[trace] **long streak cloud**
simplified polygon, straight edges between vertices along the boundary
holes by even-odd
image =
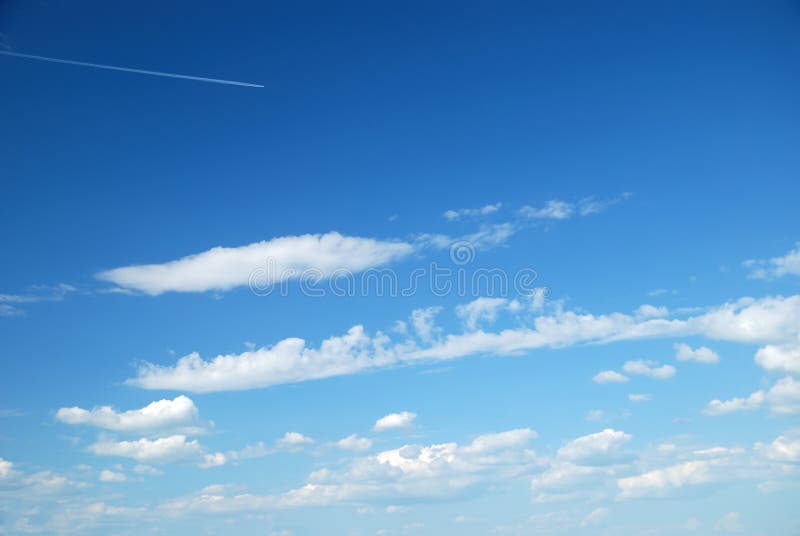
[[[87,67],[110,70],[164,77],[189,80],[212,83],[248,87],[263,88],[264,86],[259,84],[212,78],[178,74],[116,66],[61,59],[0,50],[0,54],[10,56],[49,62]]]

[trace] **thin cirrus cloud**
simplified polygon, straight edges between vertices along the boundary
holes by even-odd
[[[327,338],[317,348],[308,346],[304,339],[286,338],[272,346],[237,354],[220,355],[208,361],[193,353],[179,359],[173,367],[146,363],[140,366],[136,377],[127,380],[128,384],[147,389],[167,389],[200,392],[250,389],[351,374],[406,364],[453,359],[476,355],[511,355],[542,348],[559,348],[586,343],[603,344],[624,340],[694,336],[744,343],[788,344],[800,335],[800,295],[786,297],[745,298],[713,307],[701,314],[682,318],[641,318],[620,313],[597,315],[560,310],[552,314],[538,316],[527,326],[495,332],[476,331],[444,335],[431,328],[429,341],[407,338],[396,343],[382,331],[370,336],[361,325],[352,327],[345,335]],[[638,374],[657,379],[668,379],[675,374],[674,367],[645,361],[631,361],[622,369],[631,374]],[[612,380],[625,381],[615,375],[604,373],[594,381]]]
[[[288,279],[299,277],[305,270],[315,270],[326,278],[338,270],[360,271],[406,257],[415,250],[411,244],[398,241],[385,241],[369,238],[346,236],[336,232],[280,237],[239,247],[216,247],[203,252],[160,264],[134,265],[116,268],[98,273],[96,277],[122,288],[154,295],[170,292],[201,292],[214,290],[223,291],[250,284],[269,285]]]
[[[453,210],[447,210],[443,215],[444,218],[449,221],[455,221],[463,218],[485,216],[495,213],[502,207],[502,203],[498,203],[485,205],[479,208],[469,208]]]
[[[109,406],[100,406],[89,410],[78,407],[65,407],[58,410],[55,416],[57,420],[66,424],[91,426],[111,431],[138,434],[148,434],[169,432],[195,435],[206,431],[211,425],[200,421],[198,409],[190,398],[181,395],[171,400],[165,399],[155,401],[142,408],[138,409],[119,412]]]
[[[593,197],[587,197],[575,202],[571,202],[555,199],[547,201],[544,205],[538,207],[527,205],[522,207],[518,212],[521,217],[534,220],[564,220],[569,219],[575,216],[587,216],[600,213],[604,211],[608,208],[631,197],[631,193],[626,192],[616,197],[604,200],[598,200]]]

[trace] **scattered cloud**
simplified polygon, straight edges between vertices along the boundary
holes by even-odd
[[[305,507],[380,501],[390,504],[398,504],[394,501],[426,501],[437,498],[458,496],[469,491],[484,491],[490,486],[503,484],[509,480],[530,472],[535,466],[535,455],[528,445],[537,435],[532,429],[522,428],[493,434],[480,435],[464,446],[453,442],[428,445],[408,445],[353,460],[347,467],[335,470],[324,468],[310,474],[304,486],[274,495],[231,494],[224,488],[216,487],[163,504],[160,510],[178,515],[196,512],[224,514]]]
[[[127,478],[125,474],[108,470],[103,470],[98,477],[101,482],[115,483],[126,482]]]
[[[729,533],[739,533],[744,532],[745,528],[743,523],[741,521],[741,514],[738,512],[728,512],[717,521],[714,526],[715,531]]]
[[[756,391],[746,398],[733,398],[729,400],[723,401],[716,399],[709,402],[704,411],[705,415],[716,416],[723,415],[735,412],[748,411],[759,409],[765,400],[765,393],[762,391]]]
[[[672,365],[666,365],[658,366],[658,362],[647,360],[638,360],[634,361],[628,361],[623,366],[623,370],[629,374],[641,375],[660,380],[664,380],[672,378],[675,374],[676,370]]]
[[[302,434],[297,432],[287,432],[277,442],[279,446],[288,447],[296,447],[311,444],[315,441],[313,439]]]
[[[718,416],[736,412],[751,411],[761,408],[765,403],[769,405],[770,411],[777,415],[793,415],[800,414],[800,381],[796,380],[789,375],[777,381],[768,391],[759,390],[754,392],[745,398],[734,398],[724,401],[717,399],[710,401],[704,410],[705,415]]]
[[[629,381],[628,377],[615,371],[611,370],[605,370],[596,374],[592,379],[596,383],[600,384],[615,383],[624,383]]]
[[[611,206],[631,197],[631,193],[626,193],[617,197],[605,200],[597,200],[592,197],[583,198],[577,202],[567,202],[559,200],[550,200],[540,207],[535,207],[527,205],[523,207],[519,210],[519,214],[523,217],[531,219],[558,220],[563,220],[568,219],[574,216],[587,216],[600,213],[604,211]]]
[[[372,447],[373,443],[371,439],[368,438],[358,437],[355,433],[336,442],[336,446],[341,449],[344,450],[356,452],[362,452],[369,451]]]
[[[489,324],[493,323],[496,319],[499,312],[508,307],[509,301],[504,298],[498,298],[480,297],[466,304],[457,306],[456,313],[463,321],[467,329],[473,330],[477,329],[479,323],[483,322]]]
[[[168,432],[179,433],[194,435],[205,432],[208,426],[200,422],[197,408],[192,400],[186,396],[180,395],[172,400],[164,399],[153,402],[142,408],[123,412],[118,412],[109,406],[102,406],[87,410],[79,407],[61,408],[56,412],[56,419],[66,424],[92,426],[112,431],[139,434],[148,434]]]
[[[610,465],[624,461],[630,457],[621,451],[621,447],[630,440],[632,436],[624,432],[611,429],[605,429],[600,432],[583,436],[568,442],[557,451],[557,459],[577,464],[590,466],[599,465]]]
[[[748,277],[756,279],[770,280],[782,277],[786,275],[800,275],[800,242],[798,242],[792,250],[782,256],[759,260],[748,260],[743,263],[744,267],[750,270]]]
[[[800,375],[800,344],[787,344],[785,345],[767,345],[759,349],[756,354],[755,360],[758,365],[770,372],[779,372],[791,374]]]
[[[644,402],[649,401],[652,399],[652,395],[648,394],[636,394],[632,393],[628,395],[628,399],[632,402]]]
[[[391,413],[377,420],[373,428],[374,431],[381,432],[389,430],[407,428],[413,425],[413,423],[417,416],[416,413],[405,411],[398,413]]]
[[[685,343],[676,343],[674,347],[676,351],[676,359],[680,361],[693,361],[701,363],[705,363],[714,364],[719,362],[719,356],[713,351],[707,347],[703,346],[693,349]]]
[[[129,441],[116,441],[110,438],[102,438],[89,446],[88,450],[92,453],[99,456],[108,456],[128,458],[142,463],[159,465],[177,463],[195,463],[201,465],[207,462],[204,449],[197,440],[188,441],[184,435],[177,434],[168,437],[158,438],[153,440],[145,438]]]
[[[495,213],[502,207],[502,203],[498,203],[492,204],[488,204],[482,207],[470,209],[447,210],[443,215],[444,218],[449,221],[455,221],[463,218],[485,216]]]

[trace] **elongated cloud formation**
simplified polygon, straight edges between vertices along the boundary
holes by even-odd
[[[281,281],[299,277],[305,270],[314,270],[322,276],[330,276],[334,271],[343,269],[355,272],[382,265],[410,254],[414,250],[410,244],[392,241],[383,241],[367,238],[344,236],[336,232],[321,234],[280,237],[239,247],[216,247],[206,251],[162,264],[136,265],[117,268],[99,273],[96,277],[127,289],[139,291],[152,295],[156,295],[171,291],[184,292],[200,292],[212,290],[227,290],[240,286],[251,284],[259,290]]]
[[[148,389],[170,389],[200,392],[249,389],[349,374],[420,361],[446,360],[480,354],[511,355],[540,348],[559,348],[577,344],[595,343],[599,344],[640,338],[700,336],[728,341],[754,343],[782,343],[797,338],[800,322],[800,296],[783,297],[779,296],[759,299],[745,298],[713,308],[703,314],[681,319],[646,319],[619,313],[604,315],[581,314],[571,311],[561,311],[535,318],[532,326],[491,333],[476,331],[439,337],[421,347],[413,339],[395,343],[382,332],[369,336],[361,325],[353,327],[345,335],[328,338],[317,348],[309,347],[302,338],[286,338],[273,346],[239,354],[221,355],[205,362],[196,352],[183,357],[173,366],[146,364],[139,369],[137,376],[126,383]],[[655,369],[663,377],[669,376],[673,369]]]
[[[140,69],[99,64],[70,60],[6,51],[0,51],[2,55],[47,62],[64,64],[124,72],[179,79],[189,80],[220,84],[259,88],[263,88],[263,85],[251,83],[187,75]]]

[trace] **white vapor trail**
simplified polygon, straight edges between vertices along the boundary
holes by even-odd
[[[0,54],[10,56],[49,62],[104,69],[172,78],[191,80],[229,85],[249,87],[263,88],[263,85],[251,83],[186,75],[147,70],[107,65],[53,58],[0,50]]]

